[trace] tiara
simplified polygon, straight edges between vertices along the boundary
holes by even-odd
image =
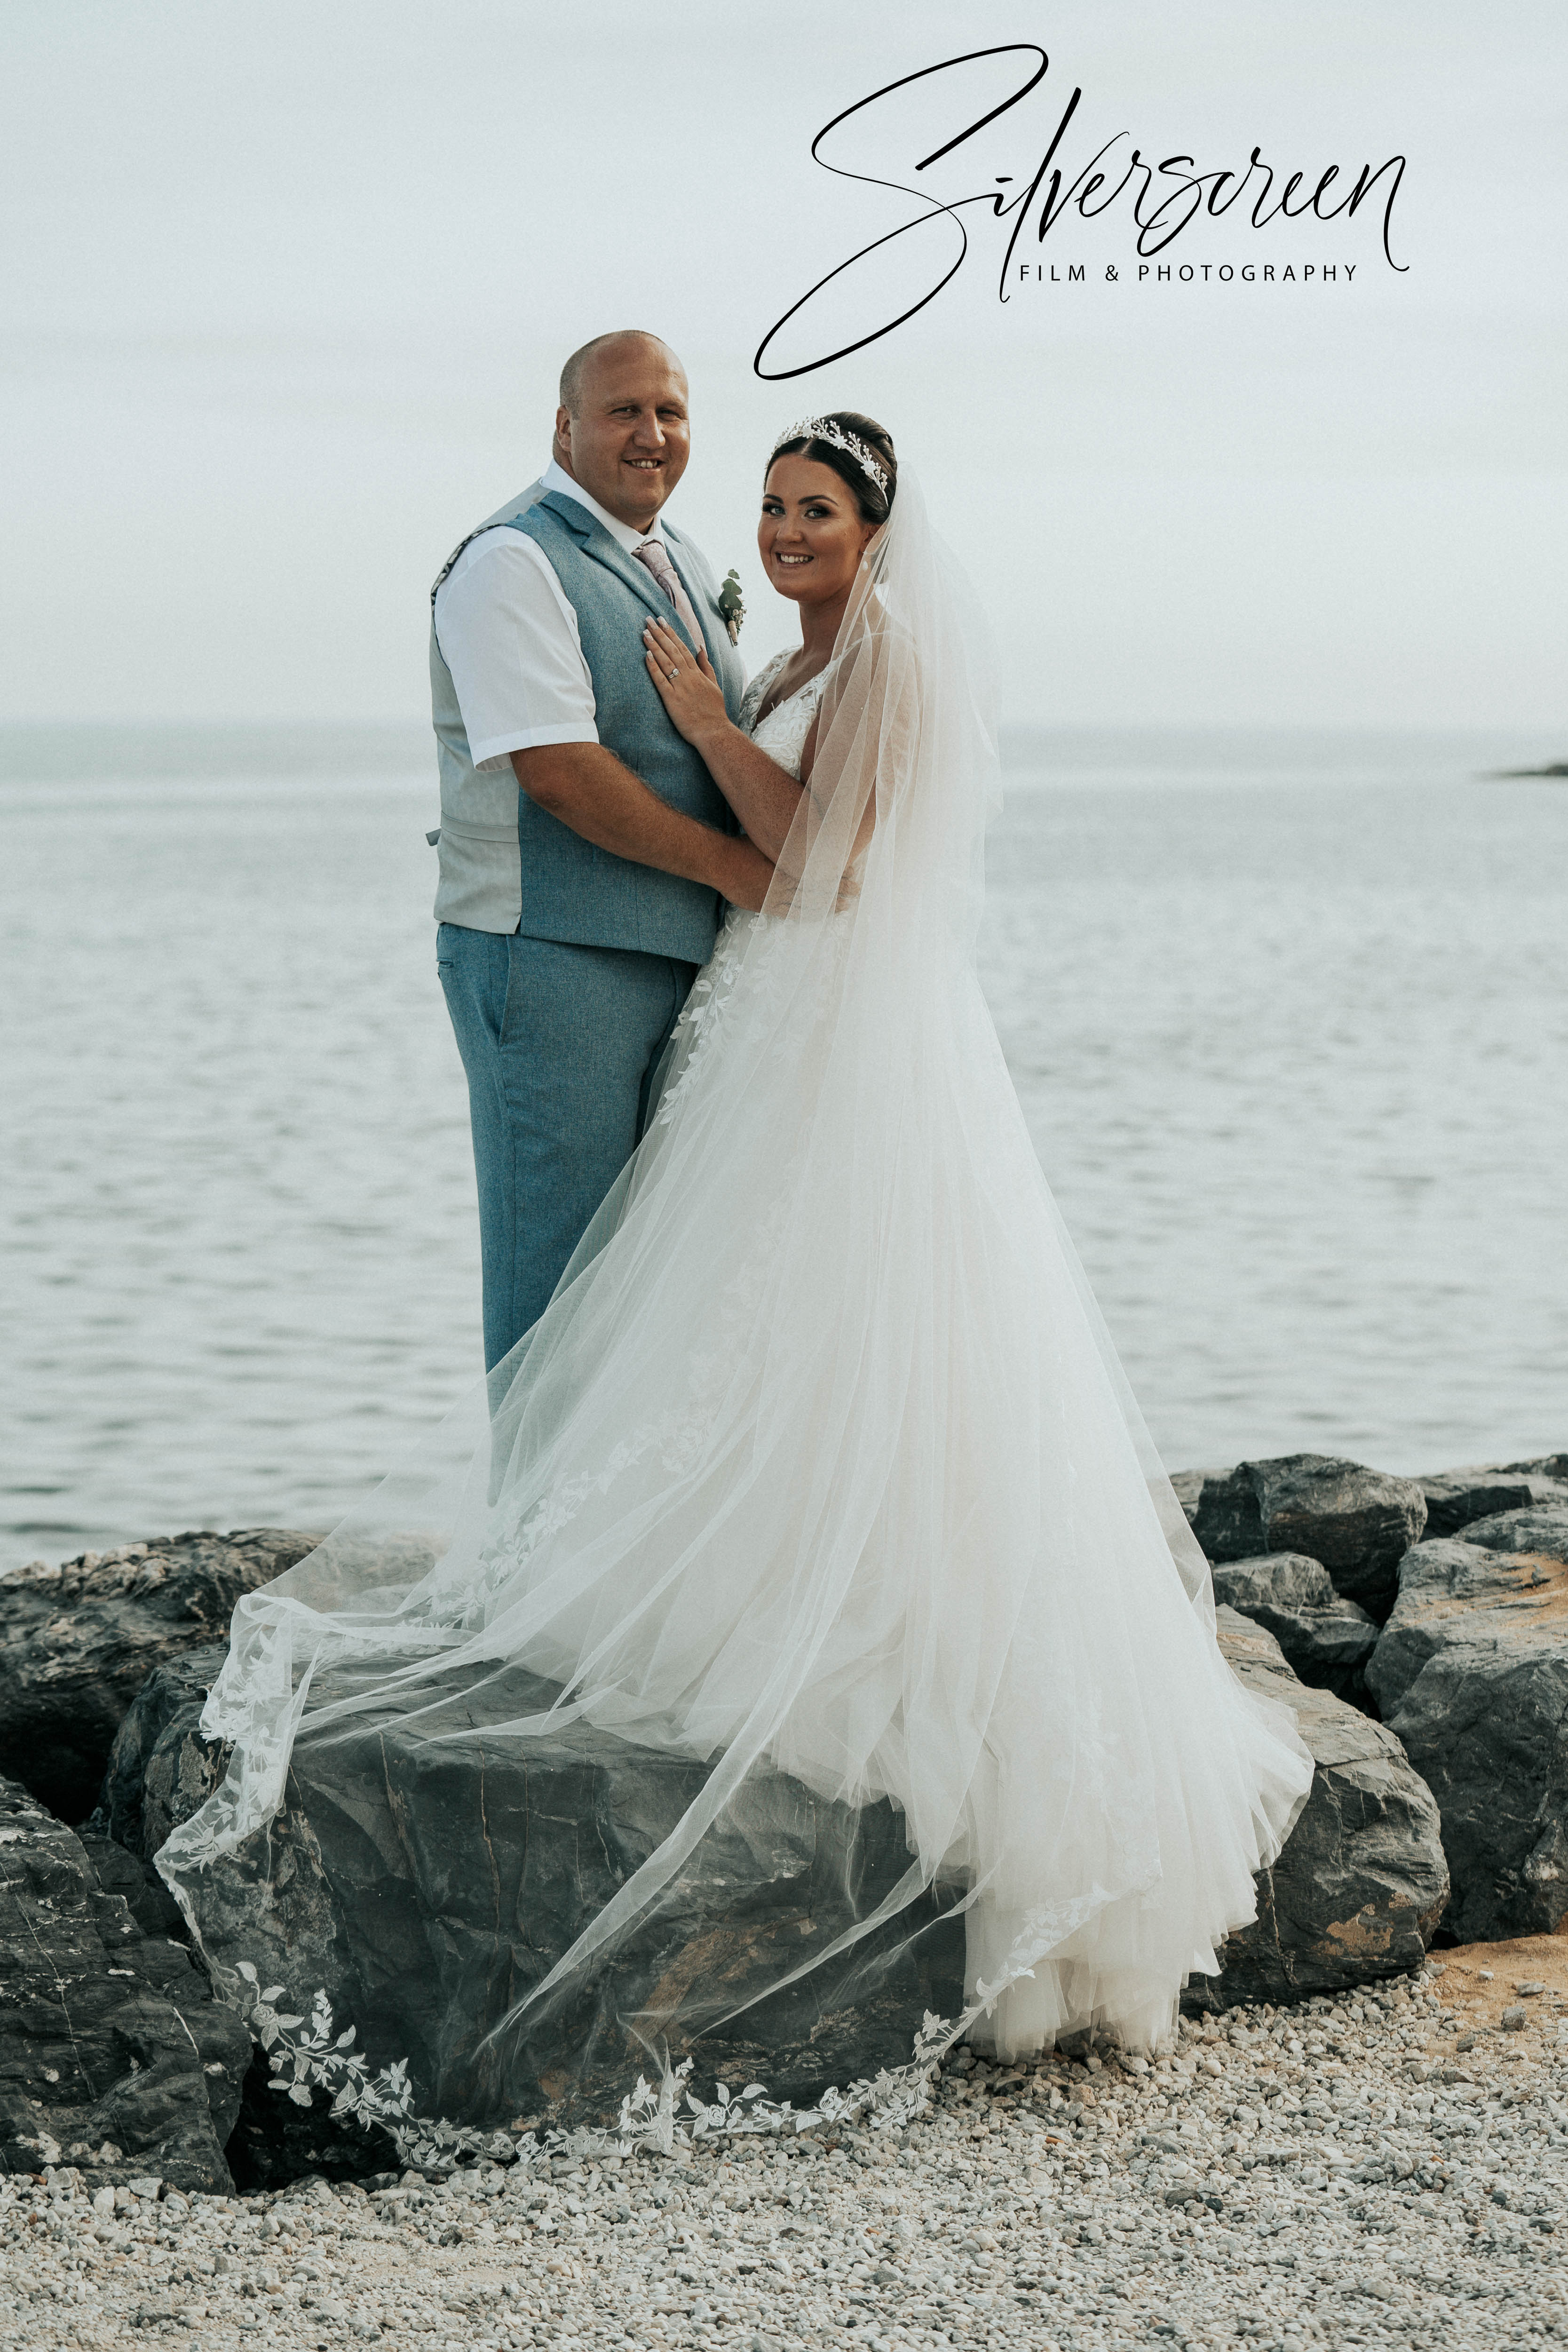
[[[825,416],[804,420],[791,426],[779,436],[774,446],[774,456],[787,442],[805,438],[825,442],[850,454],[885,498],[888,492],[888,476],[865,442],[839,425],[833,418]]]

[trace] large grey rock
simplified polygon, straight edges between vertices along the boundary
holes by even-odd
[[[198,1896],[201,1941],[222,1982],[247,1960],[303,2010],[321,1988],[377,2067],[406,2058],[419,2110],[457,2122],[505,2126],[520,2116],[609,2116],[651,2058],[636,2022],[695,1974],[724,1983],[728,2002],[828,1946],[904,1874],[908,1860],[903,1817],[886,1802],[858,1811],[822,1802],[784,1774],[759,1777],[735,1816],[700,1843],[658,1916],[644,1923],[608,1969],[525,2034],[482,2048],[485,2036],[673,1827],[704,1778],[705,1766],[576,1725],[522,1750],[501,1737],[435,1745],[427,1731],[455,1718],[481,1727],[539,1709],[550,1687],[516,1670],[473,1692],[454,1682],[448,1715],[423,1726],[367,1720],[364,1743],[297,1748],[282,1813],[236,1868],[218,1861],[202,1874]],[[759,2081],[796,2102],[904,2060],[926,2010],[954,2015],[963,1998],[964,1928],[935,1896],[917,1914],[923,1934],[870,1986],[852,1981],[866,1944],[695,2042],[672,2036],[673,2055],[695,2054],[698,2080]],[[204,1696],[224,1654],[216,1647],[173,1661],[151,1678],[117,1738],[99,1813],[125,1842],[151,1853],[214,1787],[225,1759],[196,1727]]]
[[[1568,1505],[1568,1482],[1517,1468],[1511,1470],[1495,1465],[1423,1476],[1419,1481],[1428,1508],[1424,1534],[1429,1539],[1458,1534],[1476,1520],[1534,1506]]]
[[[186,1948],[142,1929],[121,1895],[104,1891],[85,1843],[16,1783],[0,1780],[0,2172],[37,2171],[47,2162],[78,2164],[96,2186],[154,2174],[178,2186],[226,2192],[234,2186],[224,2156],[251,2057],[250,2036],[229,2007],[216,2002]]]
[[[1182,2003],[1188,2011],[1218,2010],[1250,2001],[1282,2001],[1407,1971],[1419,1964],[1444,1909],[1449,1889],[1436,1803],[1393,1733],[1327,1691],[1306,1687],[1291,1674],[1277,1641],[1262,1627],[1222,1605],[1218,1613],[1221,1650],[1245,1686],[1292,1706],[1316,1767],[1307,1803],[1272,1870],[1259,1874],[1259,1919],[1227,1938],[1220,1977],[1192,1979]]]
[[[144,1936],[189,1946],[189,1931],[175,1899],[152,1864],[121,1847],[90,1820],[75,1831],[103,1895],[120,1898]]]
[[[1396,1598],[1398,1560],[1425,1530],[1426,1504],[1418,1483],[1347,1461],[1301,1454],[1252,1465],[1269,1551],[1299,1550],[1322,1562],[1341,1596],[1354,1601],[1381,1621]]]
[[[1437,1539],[1413,1548],[1401,1564],[1401,1592],[1368,1666],[1368,1679],[1384,1715],[1431,1786],[1439,1807],[1454,1891],[1446,1925],[1465,1942],[1553,1932],[1568,1914],[1568,1511],[1531,1508],[1473,1522],[1459,1538]]]
[[[222,1780],[228,1748],[201,1735],[197,1723],[207,1693],[227,1651],[219,1643],[183,1654],[153,1671],[122,1723],[110,1755],[98,1807],[82,1834],[106,1884],[110,1869],[131,1900],[156,1913],[175,1937],[187,1934],[183,1916],[152,1861],[175,1822],[189,1818]],[[237,2116],[225,2151],[237,2187],[244,2191],[271,2189],[310,2175],[347,2180],[396,2167],[401,2161],[394,2142],[380,2128],[334,2117],[322,2096],[302,2109],[274,2092],[267,2067],[258,2049],[245,2079]],[[139,1896],[135,1881],[152,1882]]]
[[[1532,1506],[1492,1516],[1468,1524],[1462,1538],[1467,1544],[1502,1553],[1541,1554],[1550,1560],[1568,1559],[1568,1505]]]
[[[1250,1472],[1252,1465],[1243,1465],[1235,1469],[1178,1472],[1171,1482],[1201,1548],[1212,1565],[1256,1557],[1266,1549],[1264,1525]]]
[[[1180,1473],[1173,1483],[1201,1548],[1216,1566],[1274,1552],[1297,1552],[1317,1559],[1327,1569],[1336,1590],[1382,1622],[1396,1597],[1398,1559],[1425,1528],[1426,1501],[1419,1483],[1336,1458],[1305,1454],[1242,1463],[1230,1472]]]
[[[87,1554],[57,1569],[37,1562],[0,1580],[0,1772],[17,1779],[63,1820],[79,1822],[94,1802],[118,1726],[150,1671],[173,1655],[225,1633],[239,1595],[265,1583],[312,1549],[319,1537],[280,1529],[255,1529],[225,1536],[203,1531],[132,1545],[105,1555]]]
[[[220,1743],[204,1738],[195,1727],[207,1694],[227,1654],[225,1643],[214,1643],[186,1651],[153,1669],[137,1694],[113,1740],[89,1828],[105,1833],[125,1850],[151,1864],[175,1822],[189,1818],[215,1789],[226,1768],[227,1749]]]
[[[1266,1628],[1277,1639],[1288,1664],[1304,1684],[1327,1689],[1355,1705],[1365,1705],[1364,1667],[1379,1636],[1377,1625],[1358,1604],[1339,1595],[1322,1562],[1304,1555],[1286,1552],[1233,1562],[1212,1570],[1216,1600]]]

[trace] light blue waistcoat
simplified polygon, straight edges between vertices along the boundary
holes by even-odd
[[[584,945],[638,950],[702,964],[710,955],[721,908],[714,890],[596,848],[528,798],[510,772],[480,775],[474,765],[453,680],[432,620],[431,646],[433,711],[441,776],[440,878],[434,909],[436,921]],[[699,756],[676,732],[645,669],[642,630],[649,611],[679,628],[670,603],[644,566],[631,557],[585,509],[557,490],[539,497],[537,485],[480,526],[516,528],[540,545],[576,614],[580,646],[591,678],[599,740],[672,806],[720,829],[734,832],[734,819]],[[717,607],[714,577],[697,549],[666,523],[662,533],[702,626],[731,719],[738,714],[745,678]]]

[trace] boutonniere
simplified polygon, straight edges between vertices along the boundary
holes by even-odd
[[[737,572],[732,568],[728,572],[717,594],[717,610],[725,624],[732,645],[737,644],[739,632],[745,617],[745,609]]]

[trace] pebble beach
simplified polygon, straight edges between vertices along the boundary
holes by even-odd
[[[627,2352],[724,2347],[745,2352],[843,2341],[886,2352],[949,2346],[1029,2347],[1031,2352],[1246,2344],[1271,2352],[1413,2342],[1499,2352],[1568,2335],[1563,2190],[1568,2179],[1568,1941],[1537,1937],[1434,1953],[1423,1972],[1344,1996],[1185,2021],[1173,2052],[1151,2063],[1105,2051],[1009,2069],[956,2052],[944,2068],[928,2111],[899,2131],[826,2127],[584,2159],[532,2154],[434,2180],[410,2174],[361,2187],[310,2180],[248,2198],[183,2196],[152,2180],[89,2195],[68,2168],[0,2183],[0,2341],[23,2352],[164,2342],[185,2352],[287,2352],[371,2341],[457,2352],[541,2346]]]

